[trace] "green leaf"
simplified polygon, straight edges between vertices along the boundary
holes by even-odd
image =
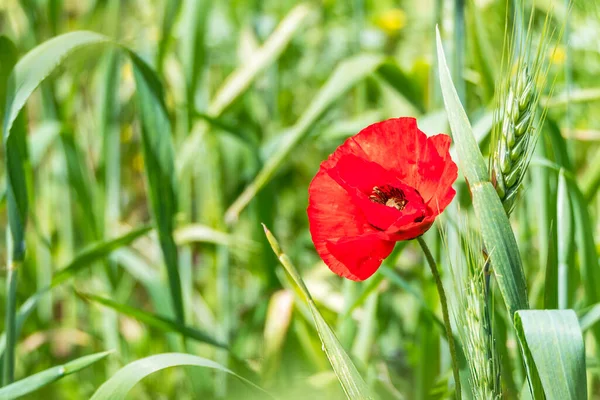
[[[13,42],[7,37],[1,34],[0,39],[0,121],[4,120],[5,101],[6,102],[9,77],[14,66],[17,62],[17,50]]]
[[[231,223],[237,220],[240,213],[264,186],[269,182],[302,139],[306,137],[314,125],[336,100],[340,98],[352,87],[357,83],[375,72],[382,65],[383,57],[367,54],[360,54],[341,62],[293,127],[286,131],[280,141],[276,150],[272,152],[255,178],[229,208],[225,215],[226,222]]]
[[[36,391],[41,388],[50,384],[64,377],[79,371],[107,357],[112,351],[107,351],[78,358],[63,365],[56,366],[30,376],[6,386],[0,389],[0,398],[8,400],[20,397]]]
[[[461,170],[470,185],[480,182],[485,182],[489,181],[489,176],[486,164],[484,160],[475,138],[468,118],[462,106],[451,77],[447,64],[440,36],[439,30],[436,28],[437,42],[437,47],[439,70],[440,82],[446,110],[455,146],[458,156]]]
[[[193,366],[213,369],[231,374],[250,386],[255,389],[270,397],[265,391],[253,383],[221,365],[211,360],[193,355],[181,353],[165,353],[144,358],[133,362],[127,365],[118,371],[95,392],[90,400],[118,400],[125,399],[127,394],[136,384],[149,375],[155,372],[168,368],[180,366]]]
[[[515,314],[515,324],[519,340],[523,348],[527,349],[528,362],[535,364],[546,398],[551,399],[572,400],[587,400],[586,366],[584,342],[576,314],[571,310],[522,310]],[[542,398],[538,392],[533,394],[535,399]]]
[[[93,294],[77,292],[77,294],[85,300],[96,302],[114,310],[122,314],[133,318],[147,325],[161,330],[165,332],[175,332],[180,333],[186,337],[203,343],[207,343],[222,348],[227,348],[227,345],[219,342],[207,334],[197,329],[180,323],[165,317],[147,312],[140,309],[116,302],[108,298],[97,296]]]
[[[328,358],[348,399],[374,399],[367,385],[356,369],[350,358],[341,345],[334,333],[321,315],[314,302],[308,290],[295,267],[287,255],[283,253],[276,239],[267,228],[263,225],[267,238],[274,252],[300,291],[311,311],[315,324],[318,333]]]
[[[510,315],[513,315],[515,311],[529,308],[528,303],[525,278],[522,264],[517,244],[506,213],[498,196],[491,183],[487,182],[471,184],[471,189],[475,213],[478,219],[483,240],[491,261],[492,268],[496,278],[497,283]]]
[[[86,31],[77,31],[58,36],[43,43],[26,54],[16,65],[11,76],[13,80],[13,91],[8,93],[6,105],[7,112],[4,122],[4,136],[10,136],[13,123],[24,106],[28,98],[40,84],[69,54],[82,47],[109,42],[108,38],[97,33]]]
[[[175,180],[175,172],[171,131],[171,127],[164,102],[163,88],[154,71],[140,58],[134,52],[129,52],[132,63],[137,90],[137,96],[142,124],[142,138],[144,154],[144,164],[146,175],[150,205],[152,210],[167,272],[171,294],[171,299],[175,315],[179,322],[184,323],[184,308],[178,262],[178,252],[173,236],[175,215],[177,211],[177,200]]]

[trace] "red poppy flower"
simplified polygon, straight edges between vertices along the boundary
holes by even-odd
[[[364,280],[371,276],[390,253],[397,241],[413,239],[425,233],[432,225],[435,219],[453,199],[455,192],[452,186],[457,177],[457,167],[449,155],[450,139],[448,135],[441,134],[430,137],[418,129],[415,118],[396,118],[373,124],[347,140],[321,164],[320,169],[310,184],[308,214],[311,235],[318,254],[334,273],[352,280]]]

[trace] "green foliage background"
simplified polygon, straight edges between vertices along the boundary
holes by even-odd
[[[22,328],[16,344],[16,380],[93,353],[114,350],[110,355],[94,356],[94,364],[31,394],[28,398],[87,399],[123,365],[164,352],[190,353],[219,363],[219,368],[173,368],[155,373],[134,388],[130,398],[262,398],[266,395],[221,369],[225,367],[282,399],[345,397],[314,329],[312,312],[283,271],[265,237],[261,223],[267,224],[298,269],[325,321],[330,325],[369,387],[381,398],[440,399],[449,396],[450,365],[435,287],[416,244],[400,244],[374,277],[363,283],[343,281],[321,264],[310,239],[306,214],[308,184],[321,163],[343,140],[371,123],[390,117],[415,116],[426,133],[450,132],[438,77],[435,26],[439,26],[454,83],[485,157],[488,151],[496,83],[500,75],[507,3],[499,0],[468,0],[462,15],[459,1],[437,0],[370,1],[316,1],[114,0],[2,0],[0,12],[0,116],[4,112],[4,85],[14,62],[45,41],[69,32],[84,30],[100,33],[113,41],[74,50],[35,91],[13,129],[26,129],[28,157],[21,188],[28,201],[25,259],[19,270],[16,298]],[[553,6],[552,27],[568,26],[560,44],[547,55],[554,92],[548,87],[540,99],[549,111],[520,199],[511,219],[524,267],[530,308],[558,308],[559,289],[566,293],[566,307],[576,310],[585,336],[589,398],[600,398],[599,373],[599,328],[598,210],[600,117],[598,113],[600,64],[600,3],[574,0],[570,14],[562,1],[537,0],[533,36],[542,31],[545,13]],[[495,320],[505,398],[514,398],[523,390],[526,373],[518,354],[518,339],[495,286]],[[450,236],[459,222],[458,213],[473,210],[464,179],[457,181],[458,197],[426,239],[449,283],[448,257],[438,227]],[[2,193],[0,223],[8,227],[7,209],[11,201],[6,146],[0,170]],[[22,74],[48,69],[53,60],[44,59]],[[0,285],[0,309],[8,310],[6,285]],[[1,260],[11,256],[8,246],[0,246]],[[185,358],[185,365],[204,365],[202,360]],[[479,229],[474,216],[466,229]]]

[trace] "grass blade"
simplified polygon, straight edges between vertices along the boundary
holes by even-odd
[[[546,398],[551,399],[570,399],[587,400],[586,367],[585,352],[583,338],[576,314],[571,310],[525,310],[515,313],[515,324],[520,342],[531,357],[529,361],[535,364]],[[539,393],[534,393],[534,398],[538,399]]]
[[[27,188],[24,163],[28,162],[25,140],[25,124],[22,112],[15,126],[21,134],[8,142],[5,132],[6,166],[7,170],[6,191],[9,223],[8,244],[14,248],[7,251],[6,299],[5,322],[7,343],[2,372],[2,384],[11,383],[14,379],[15,350],[17,338],[16,319],[16,297],[19,268],[24,256],[24,241],[25,223],[27,211]],[[0,117],[5,111],[5,100],[14,88],[14,78],[10,75],[17,58],[17,51],[13,43],[3,35],[0,39],[0,49],[2,56],[0,64]]]
[[[128,392],[139,382],[147,376],[155,372],[168,368],[180,366],[191,366],[207,368],[225,372],[236,377],[255,389],[270,397],[267,393],[255,384],[217,363],[208,359],[188,354],[178,353],[165,353],[144,358],[133,362],[127,365],[120,370],[101,386],[92,396],[91,400],[118,400],[125,399]]]
[[[299,289],[310,309],[320,338],[324,349],[331,364],[346,395],[350,399],[372,399],[374,398],[365,382],[358,372],[352,361],[327,323],[323,318],[317,308],[308,290],[298,272],[286,254],[282,252],[276,239],[267,228],[263,225],[268,240],[274,252]]]
[[[8,400],[27,395],[64,377],[77,372],[107,357],[112,351],[106,351],[78,358],[63,365],[56,366],[35,374],[4,387],[0,389],[0,398]]]
[[[24,106],[28,98],[46,77],[70,54],[79,48],[108,42],[108,38],[97,33],[86,31],[74,31],[51,39],[36,47],[24,56],[15,67],[12,74],[13,84],[13,91],[8,93],[6,105],[7,112],[4,121],[4,128],[5,136],[10,136],[13,123]]]
[[[196,340],[200,342],[210,344],[222,348],[228,348],[225,344],[219,342],[207,334],[201,331],[165,317],[144,311],[138,308],[119,303],[107,298],[88,293],[76,292],[82,299],[95,302],[114,310],[121,314],[131,317],[147,325],[161,330],[165,332],[175,332],[180,333],[187,338]]]
[[[133,66],[137,92],[138,104],[141,115],[142,125],[142,137],[144,153],[144,164],[148,188],[150,205],[152,209],[160,243],[166,265],[171,295],[172,304],[176,318],[183,323],[184,319],[184,308],[178,262],[178,251],[173,237],[174,225],[174,218],[177,211],[177,198],[175,180],[175,172],[171,132],[171,127],[164,102],[163,89],[157,76],[144,61],[131,51],[129,53]]]
[[[479,221],[482,237],[489,256],[494,274],[500,290],[511,317],[515,311],[529,308],[528,303],[525,277],[517,244],[506,213],[494,188],[490,182],[482,182],[471,185],[475,213]]]
[[[472,131],[470,123],[461,103],[455,88],[453,84],[450,72],[448,68],[440,36],[439,30],[436,30],[437,40],[437,47],[439,70],[440,82],[446,110],[455,145],[459,160],[460,168],[470,185],[480,182],[485,182],[489,181],[489,176],[487,167]]]

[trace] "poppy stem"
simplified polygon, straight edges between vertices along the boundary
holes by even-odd
[[[451,356],[451,360],[455,384],[455,393],[457,399],[461,399],[461,388],[459,371],[457,355],[454,338],[450,321],[446,297],[441,278],[438,271],[437,265],[424,239],[420,236],[416,238],[421,247],[426,258],[435,281],[440,299],[447,340]]]

